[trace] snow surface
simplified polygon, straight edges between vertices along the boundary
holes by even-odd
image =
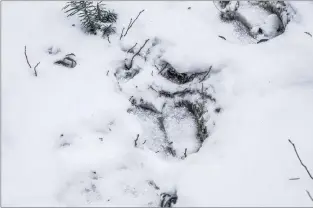
[[[79,20],[75,17],[68,19],[61,9],[65,2],[2,2],[1,58],[2,62],[1,79],[1,159],[2,163],[1,190],[2,206],[159,206],[160,193],[177,191],[178,200],[174,206],[313,206],[305,190],[313,193],[313,182],[300,164],[288,139],[295,143],[302,159],[313,174],[313,38],[303,32],[313,33],[313,4],[309,2],[290,2],[297,12],[297,17],[289,23],[284,34],[262,44],[251,44],[248,37],[239,37],[232,24],[220,22],[219,12],[211,2],[108,2],[107,6],[118,13],[117,34],[110,37],[111,43],[99,36],[86,35],[79,29]],[[169,90],[175,90],[176,86],[161,77],[151,76],[152,71],[157,74],[152,58],[146,62],[136,58],[135,65],[145,67],[133,80],[117,82],[113,74],[125,57],[122,48],[129,48],[137,42],[141,46],[146,39],[156,37],[161,40],[162,49],[153,53],[160,53],[181,72],[193,71],[212,65],[214,70],[206,83],[214,86],[217,104],[223,108],[222,113],[211,116],[216,125],[210,129],[210,136],[204,143],[199,152],[191,154],[183,160],[154,153],[158,147],[157,138],[147,141],[148,148],[143,145],[145,138],[158,137],[163,133],[147,118],[146,122],[137,115],[126,112],[131,106],[129,99],[130,95],[142,96],[161,110],[164,99],[147,90],[148,85],[158,85]],[[177,147],[179,157],[183,155],[183,149],[188,146],[188,152],[193,148],[194,124],[184,113],[179,114],[172,110],[173,116],[167,117],[166,126]],[[71,69],[52,64],[69,53],[76,53],[77,66]],[[125,38],[119,41],[119,33],[141,9],[145,9]],[[24,45],[32,67],[40,61],[37,78],[27,64],[24,55]],[[139,134],[138,147],[133,147],[137,134]],[[153,187],[148,181],[154,181],[159,189]],[[288,180],[298,176],[299,180]],[[217,36],[224,36],[226,41]]]

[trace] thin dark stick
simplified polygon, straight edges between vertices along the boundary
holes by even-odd
[[[154,63],[155,69],[156,67],[159,72],[160,70]]]
[[[128,53],[133,49],[136,47],[137,43],[126,52]]]
[[[40,63],[39,61],[34,68],[35,77],[36,75],[37,77],[37,73],[36,69],[37,67]]]
[[[24,48],[24,53],[28,64],[30,68],[32,68],[29,62],[26,51],[26,44]]]
[[[203,91],[204,87],[202,82],[201,92],[202,98],[203,99],[204,99],[204,95]]]
[[[148,87],[156,92],[157,92],[159,91],[155,90],[151,85]]]
[[[312,180],[313,180],[313,178],[311,174],[306,166],[306,164],[305,166],[301,159],[297,151],[295,144],[289,139],[289,141],[292,145],[297,156],[301,164],[305,169]]]
[[[139,54],[149,40],[148,38],[143,45],[137,52],[138,53],[135,53],[131,60],[130,64],[129,65],[128,67],[125,63],[126,70],[127,68],[128,70],[131,69],[132,65],[133,65],[133,61],[136,56],[139,55]]]
[[[127,30],[129,29],[132,22],[132,18],[131,18],[127,28]],[[124,35],[125,37],[126,32],[128,31],[126,31]]]
[[[184,155],[186,159],[187,156],[187,148],[185,148],[185,150]]]
[[[108,70],[106,75],[108,76],[109,70]]]
[[[288,180],[299,180],[301,178],[291,178]]]
[[[110,43],[111,43],[110,40],[109,35],[107,35],[108,41]]]
[[[144,10],[140,11],[136,18],[135,18],[133,22],[131,18],[131,20],[126,31],[124,35],[124,38],[126,36],[129,30],[133,25],[134,23],[138,18],[143,11],[144,13]]]
[[[163,66],[162,70],[160,70],[158,74],[161,74],[159,73],[163,72],[163,70],[167,67],[168,63],[166,63],[164,67]]]
[[[145,144],[147,140],[146,140],[141,144]]]
[[[209,76],[210,71],[211,73],[212,67],[211,65],[208,71],[205,75],[201,80],[200,82],[204,81],[207,76],[208,74]]]
[[[137,142],[139,138],[139,134],[137,134],[137,137],[135,141],[134,142],[135,147],[137,147]]]
[[[71,54],[67,54],[66,56],[77,56],[73,53],[69,53]]]
[[[123,27],[120,37],[120,41],[122,39],[124,30],[126,28]]]
[[[220,37],[222,39],[226,40],[226,38],[222,36],[219,35],[218,37]]]
[[[311,37],[313,36],[308,32],[304,32]]]
[[[313,198],[308,190],[306,190],[307,193],[312,202],[313,202]]]

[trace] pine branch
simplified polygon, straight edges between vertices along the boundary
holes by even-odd
[[[310,172],[307,167],[302,161],[297,151],[295,144],[289,139],[289,141],[293,147],[296,154],[301,164],[305,169],[311,179],[313,180],[313,178]]]
[[[77,14],[79,18],[81,23],[88,33],[97,34],[97,30],[101,30],[103,34],[103,38],[104,37],[115,32],[115,28],[111,26],[113,25],[112,24],[116,22],[117,18],[117,14],[113,12],[107,10],[104,6],[106,4],[102,4],[102,1],[98,2],[95,7],[92,1],[70,1],[66,6],[62,8],[68,15],[67,14],[68,17]],[[105,25],[103,24],[108,24],[106,23],[111,23],[111,25]]]

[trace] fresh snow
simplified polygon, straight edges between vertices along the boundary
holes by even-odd
[[[66,2],[4,1],[1,6],[1,59],[2,63],[1,78],[1,195],[2,206],[159,206],[162,193],[176,193],[178,197],[176,206],[313,206],[306,190],[313,194],[313,181],[301,165],[288,138],[294,142],[301,158],[313,174],[313,38],[304,32],[313,33],[313,4],[309,2],[289,2],[296,11],[296,17],[287,25],[285,33],[259,45],[246,34],[240,33],[234,24],[222,22],[217,9],[212,2],[107,2],[106,6],[118,13],[117,34],[110,36],[110,43],[104,38],[83,33],[77,16],[67,18],[61,9]],[[157,56],[161,56],[180,72],[199,72],[213,65],[209,78],[203,82],[216,99],[216,104],[206,103],[209,112],[206,118],[209,135],[198,152],[199,144],[196,138],[195,124],[189,112],[175,107],[170,99],[158,95],[148,87],[173,92],[187,88],[201,89],[201,85],[196,81],[179,86],[159,76],[154,64]],[[131,80],[118,79],[113,75],[130,55],[123,52],[137,43],[136,51],[146,40],[150,39],[146,47],[151,46],[152,41],[159,40],[146,61],[139,57],[135,58],[134,66],[144,68]],[[131,96],[142,97],[164,115],[164,125],[167,135],[160,129],[158,116],[135,110],[131,111]],[[244,9],[245,16],[257,25],[266,22],[264,11]],[[75,53],[76,68],[67,68],[53,63],[70,53]],[[131,28],[127,36],[120,40],[120,31],[143,9],[145,10]],[[171,139],[178,156],[173,157],[162,150],[162,145],[167,142],[164,138]],[[24,54],[25,44],[29,61],[33,68],[39,61],[37,78],[28,66]],[[222,108],[221,114],[212,113],[217,106]],[[200,100],[199,96],[186,96],[190,100]],[[164,101],[170,103],[163,109]],[[183,158],[186,147],[188,156]],[[136,147],[134,143],[139,134]],[[301,178],[296,181],[289,178]]]

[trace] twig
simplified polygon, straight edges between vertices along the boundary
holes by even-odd
[[[149,182],[148,180],[148,184],[151,186],[152,186],[157,190],[161,189],[156,185],[154,181],[150,180]]]
[[[306,190],[307,193],[312,202],[313,202],[313,198],[308,190]]]
[[[158,93],[160,93],[150,85],[149,88],[153,90]]]
[[[303,32],[305,33],[311,37],[313,37],[311,36],[313,35],[308,32]]]
[[[124,30],[126,28],[123,27],[120,37],[120,41],[122,39]]]
[[[141,144],[145,144],[147,140],[146,140]]]
[[[108,77],[109,71],[109,69],[106,74]]]
[[[67,54],[66,56],[77,56],[73,53],[69,53],[71,54]]]
[[[203,91],[204,87],[202,82],[201,92],[202,98],[203,99],[204,99],[204,95]]]
[[[218,37],[220,37],[222,39],[226,40],[226,38],[222,36],[219,35]]]
[[[155,65],[157,64],[154,64],[155,68],[159,71],[161,70]]]
[[[167,67],[168,63],[166,63],[164,67],[160,70],[158,74],[161,74],[159,73],[163,72],[163,70]]]
[[[291,178],[288,180],[299,180],[301,178]]]
[[[262,39],[258,41],[257,44],[268,41],[270,39]]]
[[[109,35],[107,35],[108,42],[111,43],[110,40]]]
[[[36,70],[37,66],[41,63],[39,61],[34,68],[34,73],[36,77],[37,75],[37,71]]]
[[[311,179],[313,180],[313,178],[311,174],[306,166],[306,164],[305,166],[301,159],[297,151],[295,144],[289,139],[289,141],[292,145],[297,156],[302,166],[304,167],[308,174]]]
[[[186,159],[187,155],[187,148],[185,148],[184,156]]]
[[[139,134],[137,134],[137,137],[135,141],[134,139],[134,144],[136,148],[137,146],[137,142],[139,138]]]
[[[138,55],[139,55],[139,54],[149,40],[148,38],[143,45],[133,56],[130,62],[129,66],[127,66],[126,62],[125,64],[125,68],[128,70],[132,68],[134,58]]]
[[[135,18],[133,22],[131,17],[130,22],[126,31],[124,35],[123,34],[124,38],[127,34],[129,30],[133,25],[134,23],[138,18],[143,11],[144,13],[144,10],[140,11],[136,18]]]
[[[211,65],[208,71],[200,81],[200,82],[204,81],[207,76],[208,74],[209,76],[210,71],[211,73],[212,67]]]
[[[24,53],[28,64],[30,68],[32,68],[29,62],[26,51],[26,44],[24,48]]]
[[[128,50],[127,49],[127,53],[128,53],[136,47],[137,43],[135,45]]]

